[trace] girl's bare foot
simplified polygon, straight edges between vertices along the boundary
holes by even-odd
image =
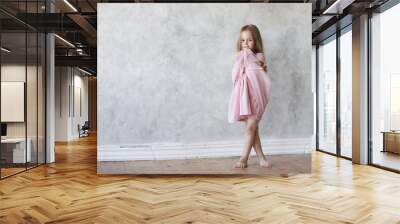
[[[236,161],[235,168],[246,168],[247,166],[247,159],[240,158],[240,159],[237,163]]]
[[[269,168],[272,167],[271,163],[269,162],[264,158],[262,159],[260,159],[259,163],[261,167],[265,168]]]

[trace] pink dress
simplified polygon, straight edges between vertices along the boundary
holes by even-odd
[[[265,64],[265,58],[262,52],[255,54],[249,49],[245,48],[244,50],[240,51],[236,57],[232,72],[233,89],[231,95],[229,104],[228,119],[229,124],[238,121],[243,121],[249,118],[254,118],[260,121],[270,98],[271,84],[270,78],[260,65],[257,64],[256,61],[263,61]]]

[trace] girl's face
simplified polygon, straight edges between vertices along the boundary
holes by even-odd
[[[251,32],[247,30],[246,30],[241,33],[241,47],[242,49],[247,48],[251,49],[252,51],[254,48],[254,42]]]

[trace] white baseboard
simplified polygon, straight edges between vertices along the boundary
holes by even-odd
[[[121,161],[144,160],[168,160],[185,159],[208,158],[216,158],[223,157],[240,156],[244,145],[244,141],[225,141],[221,142],[188,143],[158,143],[146,144],[124,145],[108,145],[98,146],[98,161]],[[310,153],[312,149],[312,137],[308,138],[275,139],[262,141],[263,150],[266,155],[289,154],[297,154]],[[254,149],[252,150],[251,155],[255,155]]]

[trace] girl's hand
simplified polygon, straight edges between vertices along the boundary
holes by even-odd
[[[261,66],[264,66],[265,64],[263,61],[259,60],[257,60],[256,63]]]
[[[265,72],[267,69],[267,68],[266,64],[262,61],[256,61],[257,64],[261,66],[264,70]]]

